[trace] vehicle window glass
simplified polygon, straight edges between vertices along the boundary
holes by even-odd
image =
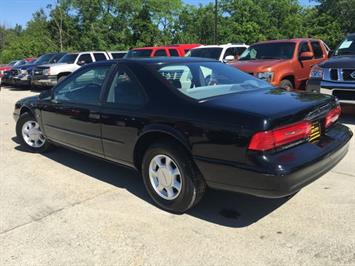
[[[159,74],[165,79],[170,82],[173,88],[187,96],[197,100],[234,93],[241,93],[245,91],[263,89],[272,87],[269,83],[265,82],[228,65],[216,62],[194,63],[179,64],[164,66],[156,66]]]
[[[121,53],[111,53],[112,58],[115,59],[119,59],[124,57],[125,55],[125,53],[123,52]]]
[[[236,55],[240,55],[239,56],[248,48],[244,47],[237,47],[235,48],[236,52],[235,51]]]
[[[154,55],[154,56],[158,56],[156,57],[161,56],[167,56],[167,54],[165,50],[164,49],[160,49],[156,51]]]
[[[97,104],[99,99],[100,92],[105,78],[111,66],[112,65],[105,65],[103,66],[96,66],[88,68],[78,74],[68,78],[61,83],[57,86],[54,92],[54,99],[58,101],[63,101],[68,102],[90,104]]]
[[[311,51],[310,50],[308,43],[309,42],[302,42],[300,45],[299,49],[299,53],[307,52]]]
[[[191,49],[191,57],[196,57],[209,58],[219,60],[221,53],[223,49],[224,48],[220,48],[216,47],[218,48],[199,48]]]
[[[134,105],[132,106],[142,105],[144,102],[144,94],[142,88],[134,78],[121,66],[115,75],[108,93],[107,98],[107,103],[121,105]]]
[[[94,53],[94,57],[96,61],[102,61],[107,60],[106,56],[104,55],[106,54],[100,53]]]
[[[268,59],[290,59],[293,57],[295,48],[295,43],[291,42],[276,42],[274,43],[270,42],[268,43],[264,43],[256,44],[251,46],[242,53],[239,60],[247,60]]]
[[[59,53],[55,55],[49,60],[49,63],[56,63],[66,54],[62,53]]]
[[[323,53],[320,43],[317,41],[313,41],[315,42],[311,42],[312,50],[313,48],[314,57],[318,59],[318,58],[322,58],[323,57]]]
[[[192,75],[191,71],[189,67],[185,65],[180,65],[182,66],[167,66],[160,70],[160,74],[166,79],[169,81],[172,86],[176,89],[187,91],[189,89],[193,86],[192,79]]]
[[[75,61],[78,55],[79,54],[67,54],[63,56],[58,62],[58,63],[62,63],[73,64]]]
[[[130,50],[127,54],[127,58],[136,57],[150,57],[152,50],[153,49],[141,49],[137,50]]]
[[[175,49],[169,49],[170,56],[179,56],[178,51]]]
[[[228,56],[233,55],[231,56],[235,56],[235,48],[233,47],[231,47],[227,49],[224,55],[224,59]]]
[[[90,54],[83,54],[79,56],[78,60],[78,64],[87,64],[93,62]]]
[[[355,55],[355,35],[349,35],[335,50],[334,55]]]

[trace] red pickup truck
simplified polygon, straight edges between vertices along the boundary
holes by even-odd
[[[299,89],[304,89],[312,67],[328,59],[329,47],[322,41],[317,39],[299,38],[297,39],[267,41],[257,43],[251,46],[241,54],[239,60],[232,63],[233,66],[243,71],[269,82],[273,85],[282,87],[288,90]]]
[[[126,56],[127,58],[138,57],[144,57],[171,56],[182,57],[191,49],[200,46],[200,44],[175,44],[177,45],[158,46],[150,47],[136,48],[132,49],[128,52]]]

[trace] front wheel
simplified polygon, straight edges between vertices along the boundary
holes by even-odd
[[[204,194],[206,185],[201,175],[188,154],[182,147],[177,144],[167,143],[158,143],[150,146],[144,156],[142,167],[142,174],[145,186],[150,196],[159,207],[165,210],[175,213],[183,213],[198,203]]]
[[[280,83],[280,87],[288,91],[290,91],[294,90],[294,86],[292,82],[290,80],[286,79],[282,80]]]
[[[17,138],[23,147],[32,152],[43,152],[49,149],[51,145],[43,134],[38,123],[34,117],[28,113],[23,113],[20,117],[16,125],[16,132]]]

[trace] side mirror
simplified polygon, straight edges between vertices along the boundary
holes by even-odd
[[[86,64],[86,63],[83,59],[82,61],[78,61],[77,64],[81,66]]]
[[[314,57],[314,53],[312,52],[302,52],[299,57],[301,61],[302,60],[308,60],[313,58]]]
[[[229,61],[234,61],[235,59],[236,58],[232,55],[228,55],[228,57],[227,55],[223,61],[226,63],[231,62]]]

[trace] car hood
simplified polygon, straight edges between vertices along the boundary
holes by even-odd
[[[251,115],[254,117],[259,117],[271,123],[277,121],[278,124],[287,124],[296,122],[304,119],[318,109],[332,102],[335,104],[334,96],[320,94],[288,92],[279,88],[271,88],[269,89],[261,89],[241,92],[219,96],[201,101],[201,104],[214,108],[222,109],[239,113],[243,113]]]
[[[288,61],[289,60],[276,59],[268,60],[265,59],[261,60],[247,60],[243,61],[243,60],[235,62],[231,65],[245,72],[258,72],[269,71],[273,68]]]
[[[343,55],[341,56],[334,56],[332,57],[328,60],[320,64],[321,67],[326,68],[355,68],[355,55]]]
[[[0,66],[0,70],[5,71],[10,70],[13,68],[10,66],[2,66],[1,68]]]

